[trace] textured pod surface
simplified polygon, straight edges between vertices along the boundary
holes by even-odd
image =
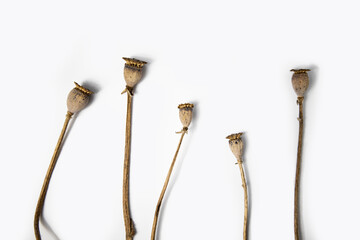
[[[182,124],[184,128],[190,127],[189,126],[192,120],[192,112],[194,105],[189,103],[185,103],[187,104],[181,104],[178,106],[179,110],[179,117]]]
[[[144,61],[139,60],[132,58],[123,58],[126,62],[124,68],[124,78],[126,82],[127,86],[132,88],[141,80],[143,72],[143,66],[147,63]]]
[[[298,97],[304,97],[304,95],[309,85],[309,77],[307,73],[307,71],[311,71],[308,69],[300,69],[296,70],[294,69],[290,71],[293,71],[294,73],[292,77],[292,82],[293,88],[296,93]]]
[[[243,133],[235,133],[237,134],[232,134],[226,137],[228,140],[229,138],[229,146],[234,155],[235,155],[236,159],[241,160],[243,152],[243,142],[241,138],[241,137]]]
[[[68,93],[67,103],[67,107],[69,112],[74,113],[78,112],[85,108],[89,102],[90,98],[90,95],[94,93],[93,92],[81,86],[75,82],[76,87],[70,91],[69,95]]]

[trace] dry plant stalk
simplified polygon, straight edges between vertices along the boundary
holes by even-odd
[[[73,114],[78,112],[85,108],[89,102],[90,96],[93,92],[81,86],[75,82],[75,88],[71,90],[68,95],[67,102],[67,107],[68,109],[63,127],[59,138],[57,143],[48,169],[45,177],[39,198],[37,204],[34,219],[34,226],[35,236],[37,240],[41,240],[40,228],[39,226],[40,218],[42,214],[45,200],[51,177],[55,167],[61,148],[64,136],[70,120]]]
[[[130,156],[131,134],[131,126],[132,110],[132,106],[133,90],[136,84],[141,80],[143,72],[143,67],[146,63],[146,62],[131,58],[127,58],[123,58],[126,62],[124,68],[124,78],[126,82],[126,89],[121,93],[127,93],[127,113],[126,122],[125,145],[124,167],[123,172],[123,212],[124,220],[126,235],[126,240],[132,240],[136,232],[133,220],[131,218],[129,202],[129,183],[130,161]]]
[[[298,147],[297,152],[296,175],[295,183],[294,198],[294,230],[295,240],[300,240],[300,229],[299,222],[300,222],[299,205],[300,180],[301,161],[302,151],[303,127],[304,122],[303,113],[303,107],[304,95],[309,85],[309,78],[307,72],[311,70],[308,69],[291,69],[294,73],[292,77],[292,82],[293,88],[297,95],[297,103],[299,106],[299,116],[298,118],[299,124]]]
[[[248,192],[245,174],[243,166],[243,157],[242,159],[243,153],[243,142],[241,138],[242,134],[243,135],[242,131],[241,133],[232,134],[226,137],[226,139],[229,139],[229,145],[231,150],[235,156],[237,160],[237,164],[238,164],[240,169],[242,181],[242,186],[244,190],[244,214],[243,233],[243,240],[246,240],[247,238],[248,207]]]
[[[159,198],[156,206],[153,223],[152,229],[151,240],[155,240],[156,234],[157,224],[160,210],[163,198],[164,198],[165,192],[168,185],[173,168],[175,164],[178,153],[185,133],[187,133],[189,125],[190,125],[192,118],[192,112],[194,105],[192,104],[187,103],[185,104],[181,104],[178,106],[179,110],[179,117],[181,122],[183,126],[183,129],[179,132],[176,133],[181,133],[181,137],[176,151],[172,162],[169,170],[163,187]]]

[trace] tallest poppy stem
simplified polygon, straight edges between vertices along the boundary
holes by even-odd
[[[292,78],[292,85],[295,92],[297,96],[297,103],[299,106],[299,116],[298,118],[299,124],[298,147],[297,152],[296,175],[295,181],[294,200],[294,234],[295,240],[300,240],[300,228],[299,223],[300,219],[299,214],[299,207],[300,177],[302,150],[303,128],[303,107],[304,95],[309,86],[309,77],[307,73],[311,69],[293,69],[290,71],[294,72]]]
[[[129,201],[129,183],[130,161],[130,156],[131,134],[131,129],[132,107],[132,96],[133,98],[131,91],[127,90],[127,110],[126,125],[125,148],[124,164],[123,175],[123,211],[124,219],[126,234],[126,240],[132,240],[134,235],[135,235],[136,230],[135,229],[133,220],[131,219]]]
[[[294,207],[294,226],[295,240],[299,240],[300,238],[300,228],[299,223],[300,219],[299,212],[299,201],[300,181],[301,160],[302,150],[303,129],[303,103],[304,97],[298,97],[297,104],[298,102],[299,108],[299,115],[298,119],[299,123],[299,127],[298,146],[297,154],[296,175],[295,186]]]
[[[126,236],[126,240],[132,240],[136,232],[134,224],[130,214],[129,199],[129,183],[130,161],[130,156],[131,134],[131,129],[132,107],[132,103],[133,91],[136,84],[141,80],[142,76],[143,67],[146,63],[145,61],[141,61],[133,58],[122,58],[126,61],[124,68],[124,77],[126,84],[126,89],[121,93],[127,93],[127,109],[125,141],[125,154],[124,158],[123,181],[123,213],[125,228]]]

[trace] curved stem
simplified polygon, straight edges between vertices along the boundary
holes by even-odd
[[[123,212],[124,220],[126,235],[126,240],[132,240],[134,235],[136,231],[134,225],[132,218],[131,220],[129,201],[129,183],[130,161],[130,156],[131,134],[131,129],[132,107],[132,93],[129,91],[127,91],[127,111],[126,124],[125,147],[124,165],[123,174]]]
[[[158,216],[160,211],[161,204],[165,194],[166,189],[168,185],[171,174],[180,148],[184,135],[186,132],[186,130],[183,130],[181,136],[178,146],[168,173],[163,187],[158,201],[157,204],[154,216],[153,224],[152,229],[151,240],[155,240],[157,224],[158,220]]]
[[[244,190],[244,217],[243,234],[243,240],[247,240],[247,229],[248,211],[248,195],[246,179],[242,163],[242,160],[238,160],[238,164],[240,169],[242,181],[242,186]]]
[[[295,240],[299,240],[300,238],[300,228],[299,223],[300,219],[299,214],[299,201],[300,181],[301,160],[302,147],[303,129],[303,102],[304,98],[299,96],[297,102],[299,106],[299,115],[298,119],[299,123],[299,130],[298,143],[297,156],[296,173],[294,201],[294,228]]]
[[[43,209],[46,195],[49,185],[51,177],[55,167],[60,151],[60,150],[65,133],[69,122],[73,114],[74,113],[68,112],[67,113],[66,118],[60,135],[53,154],[51,161],[44,180],[40,195],[37,204],[34,219],[34,228],[36,240],[41,240],[40,228],[39,227],[40,217],[42,214]]]

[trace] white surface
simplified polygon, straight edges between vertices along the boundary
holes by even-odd
[[[126,95],[119,95],[124,88],[122,56],[136,57],[149,62],[142,82],[137,86],[134,100],[131,175],[131,210],[137,229],[136,239],[149,239],[155,206],[180,136],[173,133],[181,128],[176,105],[186,102],[195,102],[195,117],[180,152],[162,210],[158,239],[242,239],[243,209],[243,193],[239,169],[225,139],[228,134],[245,130],[246,148],[245,157],[251,197],[250,240],[272,239],[281,240],[293,239],[293,192],[298,130],[296,97],[290,82],[292,68],[309,67],[311,83],[305,102],[305,128],[302,177],[301,211],[303,236],[305,240],[359,239],[358,226],[360,213],[358,136],[359,132],[359,73],[360,37],[358,29],[360,19],[358,1],[177,1],[34,1],[0,1],[0,77],[1,81],[0,168],[0,239],[15,240],[33,240],[33,215],[41,186],[66,114],[66,98],[75,81],[92,86],[97,92],[91,105],[78,115],[65,143],[49,187],[44,213],[44,217],[58,238],[52,236],[42,227],[43,239],[69,240],[74,239],[99,240],[124,239],[122,208],[122,176],[126,105]]]

